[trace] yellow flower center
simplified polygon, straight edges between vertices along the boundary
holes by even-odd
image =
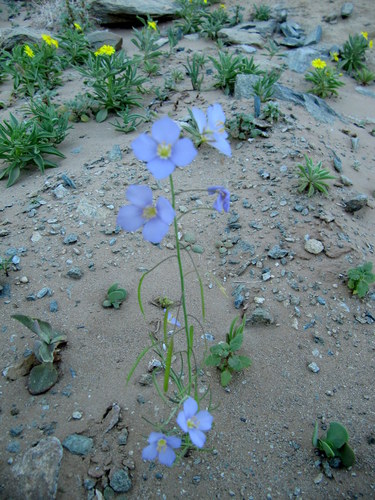
[[[165,439],[163,438],[162,438],[158,440],[157,445],[157,449],[158,453],[165,451],[166,447],[167,444]]]
[[[187,426],[189,429],[193,429],[198,427],[199,422],[197,420],[195,416],[193,416],[193,417],[187,420]]]
[[[148,21],[148,26],[152,29],[156,31],[157,29],[156,22],[152,21]]]
[[[158,156],[162,159],[167,159],[171,156],[171,152],[172,148],[171,144],[165,144],[164,142],[160,144],[159,144],[157,148],[157,152]]]
[[[115,53],[115,49],[113,46],[109,45],[104,45],[100,47],[94,54],[96,57],[99,56],[106,55],[110,56],[114,54]]]
[[[50,46],[52,46],[52,45],[56,48],[58,48],[58,41],[52,38],[50,35],[42,34],[42,38],[45,42],[46,43]]]
[[[144,208],[142,215],[144,218],[148,220],[154,218],[157,214],[156,208],[153,206],[148,206]]]
[[[77,31],[82,31],[82,27],[77,23],[74,23],[74,26]]]
[[[320,59],[314,59],[311,64],[312,64],[313,67],[319,69],[324,69],[326,66],[326,62]]]

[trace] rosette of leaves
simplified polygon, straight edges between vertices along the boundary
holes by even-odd
[[[297,165],[298,169],[299,169],[298,174],[300,178],[300,183],[298,189],[299,192],[308,191],[307,194],[310,197],[317,191],[321,192],[327,195],[328,193],[329,185],[325,181],[329,179],[335,179],[335,177],[330,174],[328,170],[322,168],[322,163],[318,161],[317,165],[314,165],[313,160],[305,155],[306,165]]]
[[[263,134],[263,132],[257,128],[256,120],[253,115],[244,113],[239,113],[232,119],[228,120],[226,127],[230,136],[233,138],[241,140],[246,140],[249,138],[254,138],[258,136]]]
[[[118,283],[115,283],[109,288],[107,292],[107,296],[103,303],[103,307],[107,308],[112,307],[116,309],[119,309],[122,302],[126,299],[127,295],[127,291],[124,289],[119,287]]]
[[[251,366],[251,361],[249,357],[237,354],[237,351],[241,348],[243,341],[243,332],[246,320],[244,317],[240,325],[236,327],[237,317],[231,323],[229,331],[226,336],[226,341],[213,346],[210,349],[211,354],[205,359],[205,364],[209,366],[216,366],[221,372],[221,386],[226,387],[231,381],[233,372],[240,371]]]
[[[330,460],[339,458],[342,465],[347,468],[352,466],[355,461],[355,455],[348,443],[349,437],[347,429],[341,424],[337,422],[331,422],[329,428],[325,437],[321,439],[318,438],[318,422],[316,422],[312,439],[313,446],[323,452],[328,459]]]
[[[59,144],[66,138],[68,128],[69,129],[73,127],[68,124],[69,118],[69,112],[52,104],[48,98],[44,100],[38,99],[31,99],[26,109],[32,115],[32,119],[38,124],[41,129],[51,135],[51,143],[55,144]]]
[[[349,35],[349,39],[345,42],[340,55],[341,60],[339,66],[342,69],[350,73],[357,72],[362,69],[365,65],[365,57],[366,51],[369,47],[369,44],[367,40],[363,35],[356,34],[353,36]]]
[[[63,56],[68,64],[75,65],[80,65],[84,64],[87,58],[89,53],[89,49],[90,45],[85,35],[82,30],[73,29],[69,27],[64,30],[59,36],[59,47],[64,50],[65,55]]]
[[[375,274],[372,273],[372,269],[373,265],[372,262],[367,262],[363,265],[348,270],[348,288],[352,291],[353,295],[357,295],[361,298],[365,297],[368,292],[370,284],[375,281]]]
[[[56,163],[44,157],[46,155],[53,155],[61,158],[65,158],[64,154],[57,150],[53,144],[55,140],[55,134],[41,128],[37,121],[33,120],[19,122],[11,113],[9,121],[5,120],[0,126],[0,159],[4,160],[9,165],[0,172],[0,179],[8,177],[7,187],[12,186],[18,179],[21,173],[21,170],[32,164],[36,165],[43,174],[46,167],[57,167]]]
[[[337,89],[345,85],[342,81],[339,80],[339,74],[334,70],[325,66],[324,68],[317,68],[313,71],[309,71],[305,76],[305,79],[313,84],[313,85],[309,92],[314,94],[323,99],[327,97],[332,95],[337,96],[338,94]]]
[[[13,315],[12,317],[28,328],[39,337],[34,343],[34,347],[33,352],[36,359],[39,363],[32,368],[29,375],[28,384],[28,389],[31,394],[41,394],[49,390],[58,380],[58,372],[54,365],[56,358],[56,349],[61,345],[67,343],[67,337],[59,332],[54,330],[50,324],[37,318],[32,318],[25,315]]]

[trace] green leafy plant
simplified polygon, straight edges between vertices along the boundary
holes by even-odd
[[[355,79],[362,85],[370,85],[375,79],[375,73],[371,71],[368,67],[364,66],[362,69],[358,70],[355,76]]]
[[[369,290],[369,285],[375,281],[375,274],[372,273],[372,269],[373,265],[372,262],[367,262],[363,265],[348,270],[348,288],[352,291],[353,295],[357,295],[361,298],[365,297]]]
[[[265,102],[270,100],[273,96],[274,92],[274,84],[278,81],[280,77],[280,73],[277,71],[271,71],[270,73],[266,74],[261,78],[256,81],[253,86],[253,93],[259,97],[261,102]]]
[[[339,80],[339,75],[334,69],[327,67],[326,62],[319,59],[316,59],[311,62],[315,70],[311,70],[305,75],[305,79],[313,84],[313,87],[308,91],[324,99],[329,96],[333,95],[337,96],[338,94],[337,89],[345,84]]]
[[[229,25],[229,18],[227,13],[224,8],[220,8],[209,12],[205,13],[202,20],[201,25],[201,32],[207,37],[215,41],[218,37],[218,33],[224,26]]]
[[[353,36],[349,34],[349,39],[345,42],[341,52],[340,53],[340,58],[339,67],[344,70],[350,73],[359,71],[361,69],[365,66],[365,60],[366,52],[369,47],[369,43],[366,37],[361,34],[356,34]]]
[[[266,103],[261,114],[261,118],[268,121],[273,122],[277,122],[282,114],[280,111],[279,104],[276,102],[271,101]]]
[[[336,458],[340,459],[342,465],[347,468],[352,466],[355,461],[355,455],[348,443],[349,437],[347,429],[341,424],[337,422],[331,422],[325,438],[319,439],[318,435],[318,422],[316,422],[312,439],[313,446],[323,452],[329,460]]]
[[[63,110],[59,107],[52,104],[48,98],[43,100],[39,99],[31,99],[29,103],[26,107],[26,111],[32,115],[31,117],[37,124],[41,130],[49,134],[51,144],[60,144],[66,137],[68,129],[72,128],[72,126],[68,124],[69,118],[69,112]]]
[[[215,86],[222,89],[226,94],[232,94],[234,89],[235,81],[237,75],[240,71],[243,63],[243,57],[238,55],[222,51],[219,51],[218,56],[218,60],[210,55],[209,58],[213,64],[216,70],[216,74],[214,76],[216,82]]]
[[[66,336],[54,330],[50,324],[37,318],[32,318],[28,316],[16,314],[11,316],[28,328],[39,337],[34,343],[34,347],[33,351],[36,359],[39,363],[31,369],[28,382],[28,389],[31,394],[40,394],[45,392],[51,388],[58,380],[58,373],[54,365],[56,358],[56,350],[61,344],[65,344],[67,340]]]
[[[90,116],[94,114],[94,117],[100,108],[100,103],[92,97],[86,94],[77,94],[73,99],[66,102],[62,107],[62,111],[69,111],[69,120],[73,122],[80,122],[78,121],[87,122],[90,120]]]
[[[270,19],[271,11],[270,7],[264,4],[262,4],[258,5],[254,4],[254,10],[252,16],[253,20],[263,21],[267,21]]]
[[[122,132],[126,134],[136,130],[138,126],[142,123],[147,122],[151,120],[151,113],[149,110],[145,115],[138,113],[132,113],[128,106],[124,110],[116,112],[118,116],[121,120],[116,119],[115,123],[111,123],[117,131]]]
[[[236,5],[232,7],[229,10],[232,15],[229,19],[229,24],[230,26],[234,26],[243,22],[243,11],[245,10],[243,6],[240,6]]]
[[[299,169],[298,174],[300,178],[300,182],[298,190],[300,192],[307,190],[307,194],[310,198],[316,191],[322,192],[324,194],[328,194],[329,185],[324,181],[331,179],[335,179],[335,177],[330,174],[328,170],[322,168],[322,162],[318,162],[315,166],[313,160],[305,155],[306,164],[304,165],[299,164],[297,167]]]
[[[9,272],[10,266],[12,262],[12,257],[4,258],[0,256],[0,270],[3,270],[5,274],[8,278],[9,275]]]
[[[88,57],[90,45],[81,27],[76,23],[77,27],[71,28],[66,28],[59,36],[59,45],[64,52],[64,57],[67,63],[71,65],[81,65],[85,63]]]
[[[118,283],[114,283],[108,290],[107,293],[107,297],[104,301],[102,305],[106,308],[111,307],[118,309],[123,301],[127,298],[127,291],[124,289],[119,287]]]
[[[176,27],[181,29],[183,34],[195,33],[199,31],[202,21],[202,17],[206,10],[205,4],[203,4],[201,0],[192,0],[190,3],[190,0],[176,0],[179,7],[177,14],[178,20],[175,24]]]
[[[239,326],[235,326],[239,318],[235,318],[231,323],[229,331],[226,335],[226,341],[213,346],[210,349],[211,354],[205,359],[205,364],[208,366],[216,366],[221,372],[221,386],[226,387],[231,381],[233,372],[240,371],[252,365],[249,357],[236,354],[241,347],[243,342],[243,332],[246,321],[245,316]]]
[[[280,49],[281,50],[279,46],[274,40],[270,39],[264,48],[268,53],[269,58],[271,59],[276,56],[281,57],[285,57],[285,55],[280,53]]]
[[[235,115],[235,117],[229,120],[226,127],[230,136],[235,139],[246,140],[250,138],[254,138],[262,134],[262,131],[257,128],[256,121],[253,115],[244,113],[240,113]]]
[[[13,185],[18,179],[22,170],[31,164],[35,164],[43,174],[46,167],[56,167],[56,164],[43,156],[48,155],[53,155],[61,158],[65,158],[64,154],[57,150],[53,144],[55,138],[55,134],[42,129],[36,120],[32,120],[19,122],[11,113],[9,121],[5,120],[0,126],[0,159],[4,160],[9,165],[0,172],[0,179],[8,177],[7,187]]]
[[[186,70],[186,74],[190,77],[192,85],[193,90],[197,90],[200,91],[204,78],[204,74],[201,72],[204,67],[205,61],[205,56],[202,54],[194,53],[192,59],[188,57],[184,66]]]
[[[85,67],[80,67],[79,70],[84,76],[88,77],[87,84],[93,89],[93,93],[88,93],[89,97],[93,98],[99,103],[101,107],[96,116],[96,121],[101,122],[107,118],[109,111],[120,111],[126,108],[126,106],[140,106],[139,102],[141,98],[139,94],[140,87],[145,80],[143,77],[137,76],[137,61],[126,57],[123,51],[111,55],[101,54],[94,55],[90,53]]]
[[[130,40],[137,48],[137,49],[143,53],[143,62],[150,64],[152,60],[155,64],[156,61],[162,54],[157,43],[159,41],[160,35],[158,30],[151,28],[147,21],[142,18],[138,18],[144,25],[141,29],[137,29],[133,27],[133,31],[134,37]],[[156,23],[149,21],[152,27]]]

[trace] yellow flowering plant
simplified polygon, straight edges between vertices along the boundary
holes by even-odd
[[[42,34],[42,36],[41,36],[43,40],[48,46],[58,48],[59,45],[57,40],[51,37],[50,35],[46,34]]]
[[[313,84],[313,87],[308,91],[324,99],[329,96],[338,95],[337,89],[345,84],[339,80],[340,75],[333,69],[327,66],[327,62],[318,58],[312,61],[311,65],[313,69],[306,73],[305,79]]]
[[[99,49],[94,52],[95,57],[104,56],[111,56],[115,53],[115,49],[113,46],[109,45],[102,45]]]
[[[65,65],[81,65],[85,63],[88,57],[90,45],[81,27],[78,23],[74,23],[74,29],[70,28],[66,28],[59,36],[59,45],[63,52],[63,58]]]
[[[350,73],[355,73],[365,67],[366,51],[371,48],[373,44],[372,40],[368,41],[368,33],[364,31],[360,33],[362,34],[349,35],[349,39],[345,42],[342,50],[340,54],[340,68]]]

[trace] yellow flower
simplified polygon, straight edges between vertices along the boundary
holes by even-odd
[[[114,54],[115,53],[115,49],[113,46],[109,45],[102,45],[94,54],[95,56],[99,56],[106,55],[110,56]]]
[[[373,47],[373,40],[370,40],[369,43],[369,48],[372,49]]]
[[[204,4],[207,4],[207,0],[203,0]]]
[[[83,31],[82,28],[79,24],[75,22],[74,25],[74,26],[77,31]]]
[[[318,58],[319,59],[314,59],[311,64],[312,64],[313,67],[319,69],[324,69],[326,66],[326,62]]]
[[[368,38],[368,32],[362,31],[361,34],[367,41]]]
[[[331,52],[332,59],[337,62],[339,61],[339,57],[337,52],[333,52],[332,54]]]
[[[30,46],[29,45],[25,45],[24,48],[24,52],[28,57],[32,58],[34,57],[34,53]]]
[[[155,21],[148,21],[148,27],[156,31],[157,31],[157,26]]]
[[[52,46],[52,45],[56,48],[58,48],[58,41],[54,39],[49,35],[45,34],[42,34],[42,38],[45,42],[46,43],[50,46]]]
[[[224,11],[226,9],[226,5],[223,3],[221,3],[220,5],[220,9],[221,7]]]

